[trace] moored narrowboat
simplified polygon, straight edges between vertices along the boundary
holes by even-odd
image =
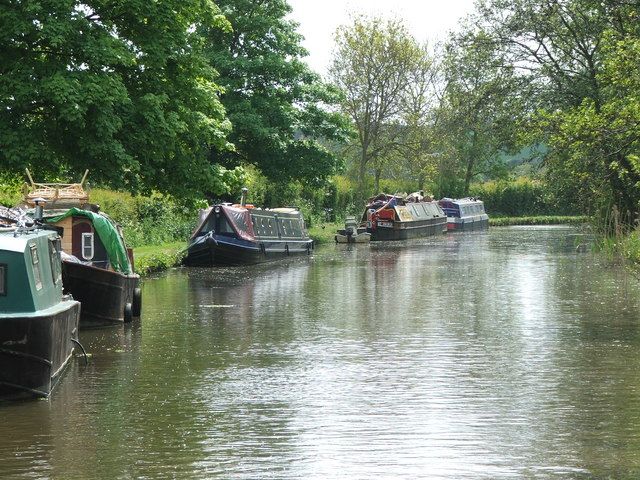
[[[206,266],[254,264],[281,259],[296,255],[309,254],[313,248],[313,241],[309,238],[302,215],[297,208],[285,208],[263,209],[244,204],[244,199],[239,205],[219,204],[201,211],[199,224],[191,238],[184,264],[191,266]]]
[[[140,277],[133,272],[132,253],[126,248],[120,229],[108,216],[100,212],[76,208],[65,211],[48,211],[44,220],[49,224],[60,228],[63,234],[62,241],[63,258],[62,267],[64,290],[82,303],[81,327],[95,327],[128,323],[141,314],[141,302]]]
[[[27,206],[33,206],[35,199],[43,200],[47,207],[44,214],[44,222],[58,229],[62,237],[62,275],[65,294],[69,293],[82,304],[80,328],[95,327],[127,323],[140,316],[142,302],[139,276],[133,272],[133,252],[126,247],[121,229],[109,216],[100,211],[99,206],[89,203],[89,195],[83,188],[89,171],[86,171],[80,183],[35,183],[27,169],[29,182],[25,202]]]
[[[447,216],[447,226],[448,230],[460,230],[483,229],[488,228],[489,222],[489,218],[485,211],[483,202],[475,198],[465,198],[459,199],[443,198],[438,202]]]
[[[80,314],[80,303],[63,292],[59,236],[55,231],[43,229],[36,225],[27,228],[23,221],[21,226],[0,226],[0,398],[12,398],[29,396],[48,397],[72,356],[78,337],[78,325]]]
[[[446,216],[436,201],[424,196],[420,191],[407,196],[381,194],[369,200],[362,218],[362,222],[366,222],[367,230],[371,235],[371,241],[403,240],[441,234],[446,232]]]

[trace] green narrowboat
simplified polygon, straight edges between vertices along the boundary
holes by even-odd
[[[57,382],[73,354],[74,343],[78,341],[78,324],[80,316],[80,304],[69,296],[63,296],[60,238],[56,232],[35,226],[27,227],[23,226],[0,226],[0,398],[11,398],[28,396],[47,397]]]

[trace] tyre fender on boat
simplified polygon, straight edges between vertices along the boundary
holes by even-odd
[[[141,313],[141,307],[142,297],[141,288],[137,287],[134,290],[133,294],[132,307],[132,313],[134,317],[140,317]]]
[[[133,319],[133,312],[132,305],[131,303],[127,303],[125,304],[124,313],[124,323],[130,323]]]

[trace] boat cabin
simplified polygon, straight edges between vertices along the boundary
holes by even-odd
[[[485,211],[483,202],[475,198],[467,198],[457,199],[443,198],[438,202],[447,216],[447,226],[449,230],[475,228],[486,228],[488,225],[488,216]]]
[[[18,229],[3,229],[0,233],[0,312],[7,313],[31,313],[51,308],[60,302],[62,295],[62,278],[60,254],[61,248],[60,239],[55,231],[36,230],[26,231],[20,234]]]
[[[293,240],[307,237],[304,220],[300,212],[294,208],[279,208],[271,209],[249,208],[238,206],[221,204],[205,210],[201,212],[201,223],[191,238],[194,238],[211,233],[225,237],[232,237],[250,241],[272,240]]]

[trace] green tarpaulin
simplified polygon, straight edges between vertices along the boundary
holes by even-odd
[[[47,223],[56,223],[70,216],[80,216],[88,218],[92,223],[97,234],[106,249],[109,260],[114,270],[126,274],[133,274],[124,243],[115,226],[110,219],[102,215],[89,211],[77,208],[72,208],[63,214],[58,216],[46,218]]]

